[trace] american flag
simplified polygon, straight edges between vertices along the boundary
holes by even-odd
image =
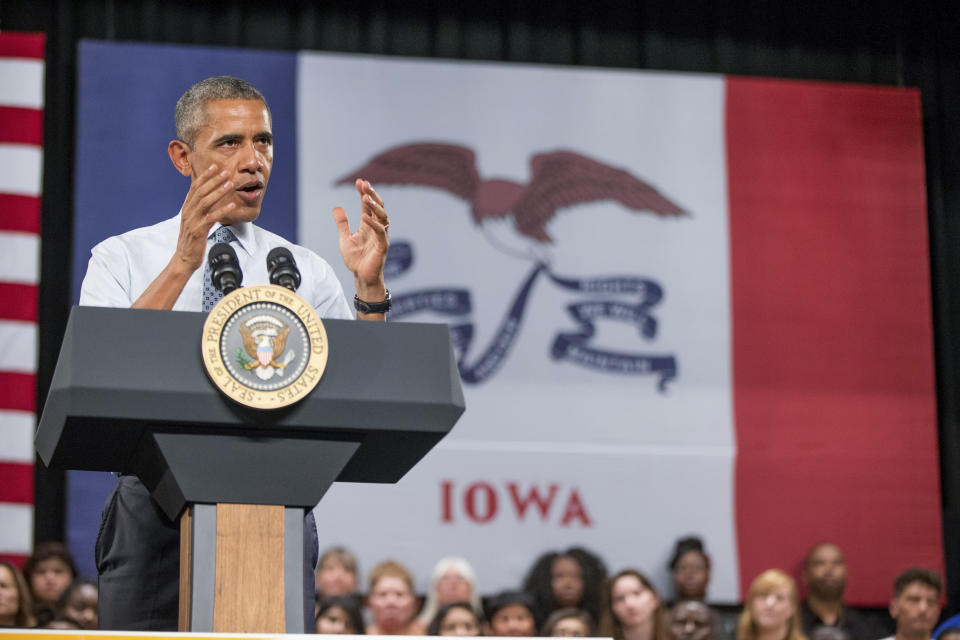
[[[0,420],[0,558],[21,565],[32,549],[34,476],[35,387],[38,341],[37,319],[39,279],[40,207],[42,176],[44,85],[44,34],[4,32],[0,34],[0,256]]]

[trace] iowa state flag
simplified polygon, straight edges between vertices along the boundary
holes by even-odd
[[[942,552],[920,98],[913,90],[712,76],[225,50],[86,43],[81,52],[77,201],[78,281],[91,245],[108,235],[174,215],[188,187],[165,159],[175,100],[195,80],[221,73],[243,76],[263,89],[273,110],[277,158],[260,221],[326,256],[352,295],[351,277],[340,264],[331,207],[344,205],[356,225],[359,207],[351,180],[361,174],[376,184],[391,217],[388,283],[394,298],[393,321],[447,322],[465,386],[468,410],[451,434],[397,485],[335,485],[318,508],[322,547],[339,542],[359,553],[363,569],[391,556],[409,564],[425,589],[433,564],[444,555],[464,555],[476,567],[482,592],[517,586],[538,553],[580,544],[601,554],[613,571],[630,565],[649,573],[669,596],[665,565],[676,537],[698,533],[713,557],[712,599],[736,601],[756,574],[770,566],[795,571],[808,548],[824,539],[838,543],[848,554],[850,602],[877,604],[888,600],[893,576],[908,565],[942,566]],[[88,161],[104,153],[121,155],[109,180]]]

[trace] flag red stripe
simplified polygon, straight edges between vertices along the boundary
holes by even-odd
[[[0,143],[26,144],[42,146],[43,122],[43,110],[4,106],[0,106]]]
[[[35,375],[0,371],[0,409],[8,409],[35,412]]]
[[[0,193],[0,231],[16,231],[36,233],[40,234],[40,197],[28,196]]]
[[[9,320],[36,322],[38,317],[38,287],[34,285],[29,285],[14,283],[0,282],[0,319]]]
[[[922,565],[942,570],[942,543],[920,96],[917,91],[730,78],[727,82],[727,146],[729,182],[734,401],[738,452],[735,475],[736,517],[742,594],[760,571],[775,566],[793,571],[811,545],[826,539],[838,543],[845,552],[850,575],[846,596],[848,603],[880,605],[889,601],[893,576],[907,566]]]
[[[44,55],[45,37],[43,33],[9,32],[4,33],[0,33],[0,57],[10,57],[44,59]]]
[[[24,563],[28,557],[28,554],[0,554],[0,561],[3,561],[11,563],[19,569],[22,569]]]
[[[0,462],[0,502],[33,504],[34,495],[34,472],[32,464],[24,463]]]

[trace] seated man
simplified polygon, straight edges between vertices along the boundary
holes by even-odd
[[[209,267],[204,267],[209,248],[221,241],[234,247],[247,284],[268,284],[265,258],[272,248],[284,246],[294,255],[303,279],[298,292],[322,317],[347,319],[353,317],[340,285],[328,263],[308,249],[293,244],[253,224],[259,216],[273,161],[272,117],[263,95],[249,83],[232,77],[214,77],[196,83],[178,100],[175,113],[176,137],[166,148],[175,169],[191,182],[181,209],[173,218],[105,240],[93,249],[80,294],[80,305],[206,312],[224,295],[210,284]],[[95,552],[100,584],[100,628],[116,630],[177,630],[178,615],[179,525],[166,517],[137,477],[122,475],[106,506]],[[337,206],[333,213],[339,234],[342,259],[354,275],[358,319],[382,321],[389,305],[383,274],[388,244],[388,220],[382,201],[367,181],[357,180],[356,187],[361,198],[362,220],[353,234],[345,212]],[[305,530],[305,558],[311,563],[306,573],[311,576],[315,565],[317,542],[312,514],[308,514]],[[304,595],[308,613],[313,611],[313,580],[307,580]]]
[[[843,554],[838,546],[828,542],[816,544],[809,552],[804,561],[802,579],[808,591],[808,599],[801,603],[801,623],[805,636],[812,637],[814,630],[822,625],[840,628],[854,640],[873,640],[881,635],[864,615],[844,604],[843,598],[847,577],[847,568]]]
[[[681,600],[674,604],[670,611],[667,629],[670,640],[715,640],[716,636],[715,614],[704,602],[697,600]]]
[[[889,608],[890,614],[896,623],[896,634],[883,640],[930,640],[932,632],[938,621],[941,610],[940,598],[942,591],[942,581],[936,572],[922,568],[910,568],[898,575],[894,582],[894,595]]]

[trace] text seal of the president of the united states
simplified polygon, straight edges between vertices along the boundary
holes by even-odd
[[[201,343],[203,360],[210,378],[220,390],[234,401],[253,408],[266,409],[280,408],[302,400],[318,383],[324,371],[328,355],[327,335],[321,320],[312,306],[288,289],[274,285],[259,285],[237,289],[225,296],[209,313],[204,325]]]

